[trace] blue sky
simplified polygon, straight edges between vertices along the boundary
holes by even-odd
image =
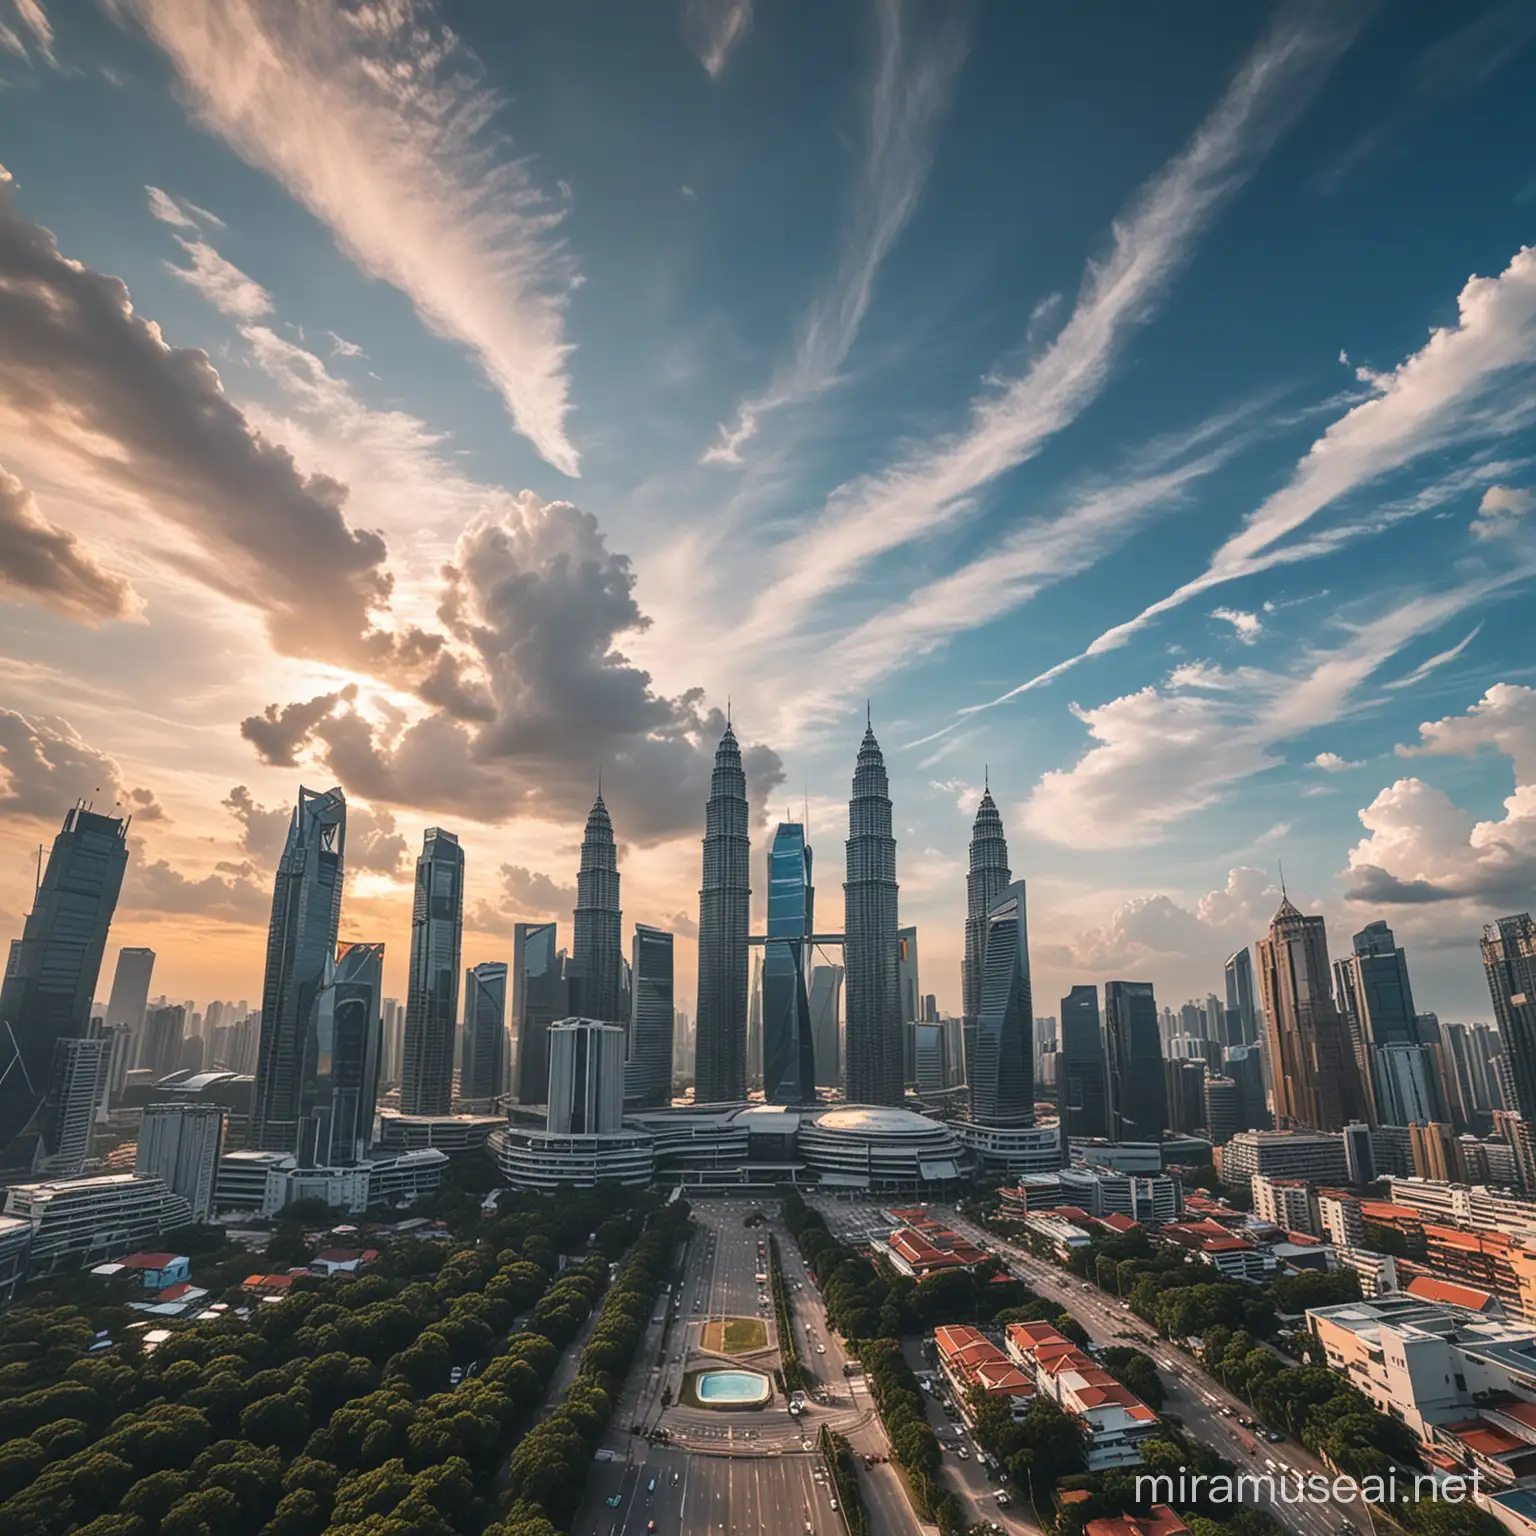
[[[867,697],[892,772],[905,920],[920,926],[925,988],[957,1007],[965,841],[984,771],[1002,808],[1016,873],[1028,878],[1039,1013],[1076,982],[1147,976],[1171,1005],[1218,985],[1223,955],[1263,931],[1285,879],[1343,950],[1353,929],[1384,915],[1408,945],[1420,1004],[1457,1019],[1488,1015],[1475,944],[1481,922],[1536,900],[1536,695],[1531,691],[1536,321],[1536,3],[1034,8],[867,0],[842,6],[724,0],[544,5],[0,0],[0,163],[8,173],[0,275],[0,745],[6,810],[0,905],[15,927],[36,843],[74,795],[105,787],[137,806],[141,843],[115,936],[157,946],[172,993],[254,993],[275,841],[298,782],[342,781],[355,808],[349,934],[391,943],[391,979],[404,967],[408,861],[426,824],[460,827],[469,855],[472,960],[502,954],[514,919],[568,910],[580,820],[600,769],[622,843],[626,915],[680,931],[679,1005],[692,1011],[691,925],[709,760],[727,697],[765,810],[809,807],[824,912],[836,910],[847,790]]]

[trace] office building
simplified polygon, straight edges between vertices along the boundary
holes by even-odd
[[[1536,1122],[1536,927],[1529,913],[1521,913],[1484,926],[1481,951],[1501,1043],[1507,1109],[1514,1110],[1527,1122]]]
[[[1268,1130],[1272,1128],[1272,1118],[1266,1105],[1265,1072],[1261,1045],[1254,1044],[1245,1046],[1228,1046],[1224,1052],[1223,1071],[1238,1085],[1240,1129]]]
[[[382,1006],[382,1048],[380,1085],[382,1090],[398,1087],[403,1065],[404,1010],[399,998],[384,998]]]
[[[573,1017],[553,1024],[548,1032],[550,1064],[547,1131],[558,1136],[614,1136],[622,1131],[625,1055],[625,1031],[621,1026]]]
[[[898,891],[891,805],[886,768],[872,727],[868,723],[857,758],[850,802],[846,862],[844,941],[846,1030],[845,1086],[848,1099],[856,1103],[899,1106],[903,1098],[903,1035],[898,966]]]
[[[915,926],[905,926],[898,929],[898,983],[900,991],[902,1022],[904,1083],[908,1086],[915,1084],[915,1040],[914,1029],[921,1015],[921,999],[919,977],[917,930]]]
[[[622,914],[615,838],[609,813],[599,792],[587,819],[580,855],[571,957],[567,972],[570,984],[570,1007],[577,1016],[627,1027],[628,1016],[623,997]]]
[[[148,1007],[138,1039],[134,1066],[159,1078],[177,1070],[180,1064],[186,1014],[182,1004]]]
[[[52,1075],[41,1116],[33,1172],[48,1179],[79,1176],[90,1153],[92,1132],[110,1081],[112,1038],[100,1033],[81,1038],[61,1038],[53,1052]]]
[[[1206,1075],[1203,1086],[1204,1102],[1204,1124],[1213,1147],[1223,1145],[1244,1128],[1242,1113],[1242,1095],[1238,1083],[1230,1077]]]
[[[416,867],[400,1100],[402,1110],[408,1114],[447,1114],[451,1112],[454,1042],[457,1024],[461,967],[465,859],[456,834],[437,828],[427,828]]]
[[[192,1222],[206,1222],[212,1214],[215,1182],[223,1153],[228,1115],[222,1105],[195,1103],[154,1103],[144,1109],[137,1143],[135,1173],[139,1178],[158,1177],[172,1193],[187,1199]]]
[[[945,1090],[949,1080],[946,1056],[946,1034],[942,1025],[937,1023],[919,1023],[913,1026],[916,1058],[916,1089],[921,1094],[933,1094]]]
[[[1346,1177],[1344,1138],[1340,1135],[1300,1131],[1264,1131],[1244,1130],[1216,1152],[1217,1164],[1223,1183],[1233,1187],[1247,1188],[1254,1175],[1328,1183],[1342,1182]]]
[[[315,1054],[321,997],[330,979],[335,956],[344,879],[346,804],[340,788],[318,793],[301,787],[276,875],[265,966],[259,1047],[250,1141],[256,1149],[292,1154],[297,1150],[303,1106],[303,1073]]]
[[[835,1089],[842,1087],[842,1073],[840,1035],[841,1021],[841,995],[844,969],[841,965],[821,964],[812,968],[809,1000],[813,1046],[815,1057],[815,1087]]]
[[[763,1082],[763,1037],[762,954],[760,949],[754,951],[752,959],[751,982],[747,1018],[746,1041],[746,1072],[749,1089],[761,1089]]]
[[[1378,1175],[1377,1132],[1365,1122],[1358,1121],[1347,1124],[1342,1133],[1346,1180],[1350,1185],[1363,1186],[1374,1181]],[[1409,1167],[1406,1147],[1403,1151],[1403,1173]]]
[[[556,923],[517,923],[514,929],[513,992],[515,1097],[522,1104],[545,1104],[549,1080],[548,1029],[556,1020],[569,1016],[568,988],[565,977],[565,953],[558,949]]]
[[[124,1074],[132,1064],[132,1054],[137,1037],[143,1026],[156,953],[147,947],[125,947],[119,950],[105,1018],[107,1027],[125,1031],[128,1043],[121,1057],[121,1070]]]
[[[1338,1132],[1350,1121],[1367,1117],[1366,1098],[1348,1028],[1332,997],[1324,919],[1302,914],[1286,897],[1273,919],[1268,937],[1257,942],[1260,994],[1267,1027],[1267,1049],[1277,1127]]]
[[[698,946],[698,976],[694,1073],[696,1103],[742,1102],[747,1092],[748,941],[750,932],[750,815],[740,749],[729,722],[715,753],[703,843]]]
[[[1108,1138],[1106,1066],[1097,990],[1093,986],[1077,985],[1061,1000],[1060,1008],[1059,1107],[1064,1133],[1072,1139]]]
[[[373,1138],[381,1041],[381,1003],[384,945],[377,943],[343,943],[327,973],[316,1012],[317,1028],[305,1056],[301,1087],[301,1124],[296,1153],[301,1167],[348,1166],[363,1161]]]
[[[191,1209],[186,1199],[169,1191],[162,1179],[126,1174],[12,1185],[6,1193],[4,1215],[27,1222],[31,1229],[27,1262],[28,1275],[35,1278],[63,1270],[75,1270],[132,1251],[168,1231],[191,1223]]]
[[[1246,947],[1229,956],[1225,964],[1226,1009],[1236,1015],[1236,1036],[1229,1035],[1228,1044],[1253,1045],[1261,1035],[1253,966],[1250,951]]]
[[[1370,1050],[1372,1099],[1377,1125],[1406,1126],[1445,1118],[1440,1086],[1430,1049],[1416,1044],[1394,1044]]]
[[[986,920],[991,906],[1011,882],[1008,852],[1000,815],[987,783],[978,806],[969,847],[969,863],[966,888],[967,906],[962,963],[962,1008],[961,1013],[965,1074],[970,1075],[983,985]]]
[[[464,982],[464,1029],[460,1092],[461,1099],[476,1104],[493,1105],[505,1092],[506,1035],[508,968],[506,962],[483,962],[466,970]]]
[[[1016,881],[1003,889],[987,913],[983,954],[983,982],[975,1033],[975,1071],[970,1078],[970,1117],[975,1124],[1001,1128],[1035,1125],[1033,1069],[1033,1007],[1028,945],[1025,881]]]
[[[0,990],[0,1168],[22,1169],[32,1167],[45,1096],[54,1076],[55,1048],[59,1041],[84,1038],[88,1033],[99,972],[128,857],[126,819],[95,814],[81,803],[70,809],[54,842],[20,940],[13,940]]]
[[[654,927],[637,924],[632,943],[632,996],[624,1100],[638,1107],[664,1107],[671,1102],[674,1013],[674,935]]]
[[[1152,983],[1116,980],[1105,983],[1105,1039],[1111,1137],[1116,1142],[1160,1143],[1168,1127],[1168,1107],[1156,1002]]]
[[[812,856],[802,823],[780,822],[769,851],[766,943],[762,963],[763,1089],[768,1103],[799,1104],[815,1102],[815,1059],[809,999],[806,984],[814,921],[814,890],[812,880]]]
[[[1164,1061],[1164,1071],[1168,1129],[1182,1135],[1192,1135],[1204,1125],[1204,1086],[1208,1067],[1202,1056]]]

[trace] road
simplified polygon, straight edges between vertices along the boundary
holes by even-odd
[[[842,1347],[826,1332],[824,1312],[792,1241],[780,1226],[744,1227],[743,1218],[759,1206],[739,1198],[706,1200],[694,1206],[695,1226],[668,1324],[659,1304],[625,1384],[606,1441],[592,1467],[587,1493],[571,1529],[578,1536],[645,1536],[649,1532],[695,1536],[845,1536],[813,1437],[821,1423],[848,1435],[857,1452],[889,1453],[861,1381],[852,1385],[842,1377]],[[771,1229],[778,1238],[793,1299],[802,1357],[826,1391],[797,1423],[778,1394],[766,1408],[725,1412],[683,1407],[678,1400],[684,1376],[702,1366],[730,1363],[702,1353],[701,1332],[709,1320],[732,1316],[761,1317],[773,1333],[773,1317],[755,1277],[762,1272],[757,1249]],[[888,1465],[865,1468],[858,1468],[875,1529],[883,1536],[920,1536],[900,1480]],[[740,1362],[771,1375],[778,1353],[772,1350]],[[670,1443],[655,1445],[633,1430],[665,1428]]]
[[[1041,1296],[1060,1302],[1085,1328],[1094,1342],[1107,1345],[1133,1344],[1154,1359],[1169,1391],[1163,1411],[1178,1415],[1189,1434],[1229,1459],[1243,1473],[1301,1476],[1321,1475],[1331,1482],[1334,1474],[1293,1439],[1272,1446],[1237,1426],[1236,1417],[1252,1415],[1252,1409],[1203,1371],[1186,1353],[1154,1336],[1152,1328],[1104,1292],[967,1221],[948,1208],[933,1207],[934,1214],[957,1231],[1007,1258],[1009,1268]],[[1334,1536],[1345,1519],[1359,1522],[1360,1505],[1277,1503],[1270,1506],[1276,1517],[1303,1536]]]

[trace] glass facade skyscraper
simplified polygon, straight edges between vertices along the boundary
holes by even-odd
[[[1033,1004],[1029,961],[1025,881],[1012,882],[995,900],[986,917],[982,991],[975,1033],[975,1071],[969,1079],[971,1119],[979,1125],[1002,1128],[1031,1126],[1035,1123],[1033,1068]]]
[[[1250,950],[1245,947],[1230,955],[1225,964],[1226,1007],[1229,1013],[1236,1016],[1237,1035],[1228,1037],[1226,1044],[1252,1045],[1259,1039],[1259,1030],[1254,973]]]
[[[60,1040],[86,1038],[107,938],[128,857],[125,819],[93,813],[81,804],[70,809],[54,841],[31,913],[26,916],[21,939],[13,941],[0,991],[0,1168],[29,1169],[35,1153],[39,1119],[54,1072],[55,1047]]]
[[[1060,1002],[1060,1058],[1058,1064],[1059,1108],[1065,1136],[1072,1138],[1109,1137],[1106,1068],[1097,988],[1087,985],[1074,986]]]
[[[1166,1085],[1154,989],[1150,982],[1115,981],[1105,983],[1105,1033],[1112,1139],[1117,1142],[1160,1142],[1169,1125]]]
[[[1536,1123],[1536,927],[1529,913],[1520,913],[1484,926],[1481,951],[1500,1039],[1502,1044],[1502,1077],[1507,1097],[1515,1100],[1504,1107],[1515,1111],[1527,1122]]]
[[[802,823],[780,822],[769,852],[767,926],[762,971],[764,1091],[768,1103],[801,1104],[815,1102],[815,1056],[810,1007],[806,982],[814,920],[813,860]]]
[[[867,726],[858,755],[850,799],[844,894],[846,1045],[845,1089],[849,1102],[898,1106],[904,1098],[901,1000],[898,971],[898,894],[895,844],[887,773],[880,748],[871,726]]]
[[[298,1154],[302,1166],[353,1166],[364,1160],[371,1144],[382,1050],[382,988],[384,944],[351,942],[340,945],[321,996],[316,1027],[306,1042],[301,1094],[302,1112]]]
[[[631,971],[632,999],[625,1084],[625,1100],[641,1107],[664,1107],[670,1103],[674,1024],[674,942],[672,933],[638,923],[633,936]]]
[[[559,1135],[613,1135],[622,1130],[625,1066],[625,1031],[621,1026],[572,1017],[555,1023],[549,1031],[550,1074],[547,1095],[547,1131]]]
[[[1007,846],[1000,814],[987,786],[978,806],[969,847],[969,867],[967,877],[967,910],[962,961],[962,1033],[966,1060],[965,1069],[968,1076],[975,1049],[975,1030],[980,1008],[983,983],[986,918],[991,906],[1011,881]]]
[[[694,1072],[697,1103],[735,1102],[746,1098],[747,1084],[748,943],[750,919],[750,815],[740,748],[728,723],[715,754],[703,843],[698,948],[698,975]]]
[[[260,1035],[250,1137],[251,1149],[293,1154],[299,1150],[305,1065],[314,1053],[323,992],[333,976],[343,884],[347,805],[339,787],[321,793],[301,787],[275,880],[263,986]]]
[[[417,860],[403,1053],[401,1109],[412,1115],[445,1115],[451,1112],[454,1042],[458,1019],[464,885],[464,857],[456,835],[438,828],[426,829],[422,852]]]
[[[514,1032],[513,1046],[515,1095],[520,1104],[546,1104],[549,1080],[548,1030],[551,1024],[569,1014],[564,952],[558,949],[556,923],[518,923],[514,930],[513,992]]]
[[[506,1058],[506,1034],[508,967],[505,962],[484,962],[466,970],[464,982],[464,1030],[460,1090],[461,1099],[490,1105],[504,1093],[504,1066]]]
[[[571,953],[571,1009],[579,1017],[627,1026],[628,1014],[623,995],[622,915],[614,833],[608,810],[599,792],[589,814],[581,847]]]
[[[809,998],[815,1059],[815,1085],[819,1088],[840,1088],[842,1084],[840,1029],[841,1025],[841,995],[844,967],[833,964],[820,964],[812,968]]]

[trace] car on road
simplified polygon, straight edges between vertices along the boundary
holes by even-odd
[[[957,1448],[957,1453],[960,1459],[965,1460],[970,1460],[970,1454],[967,1448],[963,1444]]]
[[[617,1493],[604,1500],[608,1507],[613,1508],[617,1508],[622,1502],[622,1495]]]
[[[1000,1491],[995,1495],[997,1504],[1001,1507],[1008,1507],[1012,1501],[1011,1496],[1005,1491]]]
[[[1220,1411],[1223,1418],[1233,1418],[1235,1415],[1235,1410],[1229,1406],[1223,1406]]]
[[[818,1343],[816,1346],[816,1352],[821,1355],[826,1354],[826,1349],[824,1345]]]
[[[1284,1435],[1277,1431],[1273,1430],[1265,1431],[1264,1437],[1270,1444],[1277,1444],[1284,1441]]]

